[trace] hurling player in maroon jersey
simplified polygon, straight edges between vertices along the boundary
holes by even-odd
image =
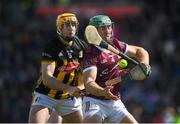
[[[84,62],[83,77],[87,94],[83,99],[83,110],[84,122],[86,123],[90,122],[97,123],[107,122],[108,123],[138,123],[135,119],[127,110],[121,100],[119,88],[120,88],[120,82],[112,86],[105,86],[105,82],[111,79],[118,77],[122,74],[122,70],[118,65],[118,63],[121,58],[117,55],[113,53],[106,49],[94,45],[90,45],[86,51],[84,57]],[[129,56],[136,58],[140,62],[144,63],[145,65],[149,65],[149,54],[144,48],[136,46],[130,45],[120,41],[113,36],[113,23],[109,17],[105,15],[96,15],[90,19],[90,24],[96,27],[99,34],[104,40],[120,51]]]

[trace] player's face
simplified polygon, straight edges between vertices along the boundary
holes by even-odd
[[[113,32],[112,27],[112,25],[105,25],[107,26],[102,26],[97,28],[99,34],[102,38],[103,40],[108,41],[112,39],[112,33],[113,35],[112,30]]]
[[[65,23],[62,29],[62,32],[64,36],[72,37],[75,36],[77,28],[77,23],[75,22],[69,22]]]

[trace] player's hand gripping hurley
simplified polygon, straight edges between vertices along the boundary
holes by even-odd
[[[136,66],[129,71],[129,75],[132,80],[143,80],[147,78],[150,74],[151,71],[150,66],[147,66],[143,63],[141,63],[135,60],[124,54],[120,51],[119,51],[111,45],[109,44],[101,38],[101,37],[98,33],[97,29],[93,26],[92,25],[88,25],[85,30],[85,36],[88,43],[91,44],[96,45],[109,50],[110,51],[118,55],[127,60],[133,64],[136,65]],[[116,78],[111,80],[114,80],[114,83],[118,81],[121,81],[120,77]]]

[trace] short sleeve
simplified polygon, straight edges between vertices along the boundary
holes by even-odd
[[[128,49],[128,44],[124,42],[120,41],[116,39],[115,38],[114,43],[116,48],[117,48],[122,52],[126,54],[126,53]]]
[[[48,44],[45,46],[44,52],[43,50],[42,54],[42,58],[41,56],[42,60],[40,61],[55,61],[56,59],[56,47],[52,46],[54,45]]]
[[[92,66],[96,66],[98,62],[97,53],[97,51],[91,47],[90,47],[85,51],[83,59],[84,65],[83,69],[85,69]]]

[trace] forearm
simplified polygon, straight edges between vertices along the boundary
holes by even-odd
[[[104,96],[104,92],[103,94],[104,89],[105,88],[103,88],[96,83],[97,82],[92,81],[92,82],[87,83],[89,84],[85,84],[86,91],[91,94],[93,95],[100,96]]]
[[[76,86],[82,90],[85,89],[84,84],[80,84],[82,85]]]
[[[51,76],[45,76],[47,77],[43,77],[43,81],[45,84],[47,86],[52,89],[57,90],[61,90],[68,91],[68,89],[72,86],[69,86],[65,84],[59,80],[58,81],[55,77]]]

